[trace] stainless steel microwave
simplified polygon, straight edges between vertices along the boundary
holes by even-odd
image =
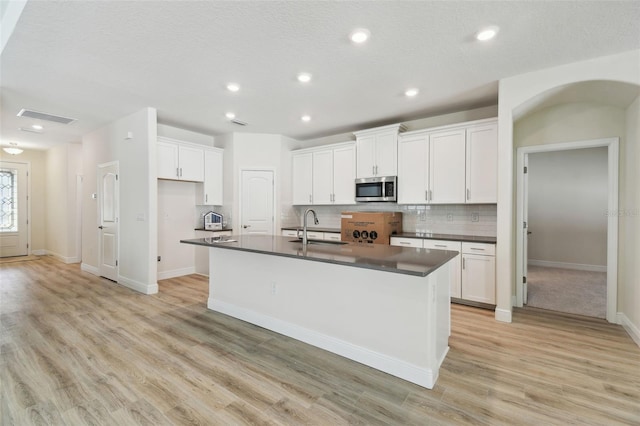
[[[386,176],[384,177],[360,178],[355,180],[355,200],[358,202],[397,202],[397,176]]]

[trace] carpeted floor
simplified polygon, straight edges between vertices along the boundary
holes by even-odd
[[[528,266],[527,280],[528,284],[528,306],[551,310],[600,318],[606,318],[606,273],[543,267],[537,266]]]

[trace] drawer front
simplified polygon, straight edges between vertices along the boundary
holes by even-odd
[[[425,239],[423,242],[423,248],[433,249],[448,250],[454,251],[461,252],[461,242],[440,240]]]
[[[495,244],[476,243],[466,242],[462,242],[462,252],[465,254],[469,254],[486,255],[495,256]]]
[[[288,237],[292,237],[296,238],[297,236],[297,232],[294,230],[282,230],[282,236]]]
[[[391,237],[390,241],[390,245],[395,246],[422,248],[423,246],[423,240],[418,238]]]
[[[328,232],[324,233],[324,240],[337,241],[341,241],[341,234],[339,233],[326,233]]]

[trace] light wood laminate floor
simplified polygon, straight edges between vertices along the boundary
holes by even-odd
[[[48,257],[41,260],[0,265],[0,347],[1,425],[45,424],[70,425],[177,425],[190,424],[213,425],[260,424],[272,425],[409,424],[500,424],[517,425],[580,424],[591,425],[640,424],[640,351],[621,327],[601,320],[534,310],[515,310],[513,324],[497,323],[490,311],[453,305],[451,348],[432,391],[267,330],[206,310],[207,278],[196,276],[161,281],[159,295],[146,296],[79,270],[79,265],[66,265]]]

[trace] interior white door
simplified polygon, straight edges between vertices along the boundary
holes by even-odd
[[[119,200],[118,163],[114,162],[98,166],[98,174],[97,178],[98,186],[98,219],[99,241],[99,267],[100,275],[114,281],[118,281],[118,250],[119,234],[118,230]]]
[[[274,175],[273,171],[258,170],[241,170],[241,234],[258,234],[273,235],[274,231]]]
[[[523,184],[523,191],[522,195],[523,199],[523,222],[522,226],[523,238],[523,246],[522,250],[523,256],[522,263],[523,261],[522,272],[522,286],[523,304],[527,304],[528,296],[527,276],[528,254],[528,237],[529,233],[528,220],[528,154],[524,154]]]
[[[1,161],[0,166],[0,257],[28,255],[28,164]]]

